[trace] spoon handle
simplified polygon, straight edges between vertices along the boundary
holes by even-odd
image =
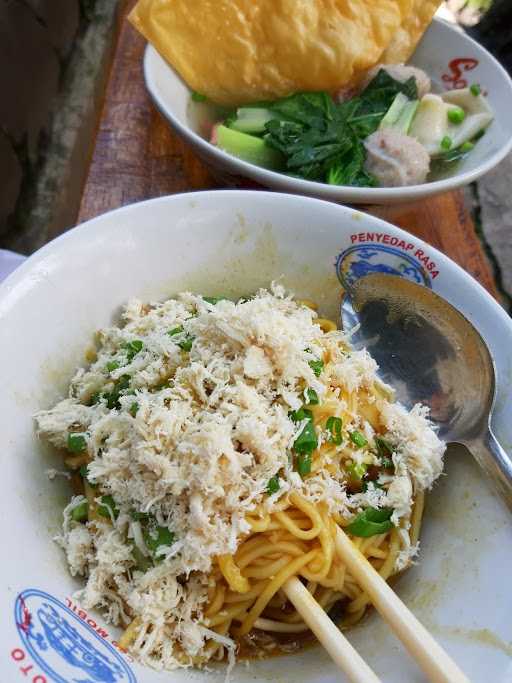
[[[480,465],[489,475],[497,488],[499,493],[512,511],[512,459],[503,448],[498,441],[490,428],[488,428],[481,438],[466,444],[469,449]]]

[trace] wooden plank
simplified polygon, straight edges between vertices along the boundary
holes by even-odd
[[[78,218],[82,222],[111,209],[148,198],[187,191],[225,187],[225,183],[215,178],[201,160],[173,133],[164,119],[152,104],[144,86],[142,64],[145,42],[125,20],[121,18],[119,39],[106,92],[106,96]],[[425,201],[390,207],[369,207],[370,212],[398,225],[443,251],[477,279],[496,297],[497,293],[492,274],[460,192],[451,192]]]

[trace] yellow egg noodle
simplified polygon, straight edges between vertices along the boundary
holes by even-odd
[[[130,302],[123,311],[124,324],[99,331],[97,356],[88,369],[79,369],[71,382],[69,397],[36,416],[39,435],[61,449],[72,475],[75,494],[64,512],[64,525],[58,541],[65,551],[71,573],[87,580],[77,597],[85,608],[101,608],[111,622],[126,627],[120,643],[143,662],[158,669],[195,666],[237,655],[258,655],[297,648],[308,629],[281,589],[288,578],[297,575],[318,602],[344,628],[357,622],[365,614],[369,601],[335,553],[334,536],[339,524],[385,580],[406,568],[417,551],[425,491],[441,473],[444,448],[428,421],[426,409],[416,405],[410,412],[394,402],[391,388],[378,381],[376,364],[365,350],[351,350],[349,339],[332,321],[318,317],[313,302],[294,299],[277,284],[235,302],[185,293],[161,303]]]

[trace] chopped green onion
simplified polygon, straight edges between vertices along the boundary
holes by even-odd
[[[128,388],[132,377],[128,374],[123,374],[117,381],[114,386],[111,392],[104,393],[103,396],[107,402],[107,406],[109,409],[120,408],[119,399],[122,393],[127,393],[126,391]]]
[[[466,116],[464,109],[458,106],[449,109],[447,113],[448,120],[452,123],[456,125],[461,124],[464,120]]]
[[[131,378],[132,377],[128,374],[123,374],[118,380],[116,384],[117,389],[120,391],[124,391],[124,390],[128,389]]]
[[[313,423],[313,416],[311,411],[307,408],[301,407],[301,408],[289,414],[290,419],[295,422],[307,421],[294,443],[293,448],[298,453],[310,453],[317,448],[318,442],[316,432]]]
[[[377,450],[377,454],[381,461],[381,464],[384,469],[392,469],[394,466],[392,459],[392,455],[394,451],[393,446],[387,441],[381,437],[375,437],[375,442]]]
[[[377,449],[377,454],[379,458],[389,457],[393,454],[394,450],[393,446],[386,440],[384,438],[376,436],[374,440],[375,440],[375,444]]]
[[[143,346],[143,342],[140,340],[132,340],[134,341],[126,342],[123,346],[127,353],[127,357],[129,362],[142,350]]]
[[[191,338],[187,338],[182,342],[178,343],[178,345],[183,351],[188,352],[190,351],[192,347],[193,339]]]
[[[138,402],[133,402],[130,407],[129,410],[130,413],[132,417],[135,417],[139,408],[139,406]]]
[[[147,521],[150,517],[149,513],[141,512],[134,510],[132,510],[130,514],[133,520],[136,521]]]
[[[144,530],[143,535],[146,546],[151,553],[157,558],[159,548],[163,546],[171,546],[174,542],[174,535],[167,527],[157,526],[153,528]]]
[[[308,388],[305,393],[306,393],[307,404],[310,405],[318,405],[319,403],[319,399],[317,393],[314,389],[310,388]]]
[[[91,396],[89,401],[89,405],[95,405],[100,401],[101,397],[101,395],[99,391],[95,391]]]
[[[86,450],[86,445],[87,445],[84,433],[69,433],[67,439],[67,448],[70,452],[75,453],[81,453]]]
[[[364,435],[360,432],[356,430],[350,433],[350,438],[353,443],[360,448],[364,447],[368,442]]]
[[[480,95],[481,91],[481,88],[479,84],[472,84],[470,87],[470,91],[472,95],[476,97],[476,96]]]
[[[449,150],[451,148],[452,144],[452,139],[448,136],[444,136],[441,141],[440,145],[441,149],[445,150]]]
[[[183,341],[174,342],[184,351],[190,351],[192,347],[193,338],[189,337],[185,337]],[[168,331],[167,334],[170,336],[178,335],[184,332],[184,328],[180,325]]]
[[[391,529],[394,525],[390,520],[393,510],[389,508],[378,509],[370,507],[366,509],[355,517],[355,519],[347,526],[345,530],[352,535],[365,538],[384,533]]]
[[[204,102],[208,99],[207,98],[206,96],[198,92],[194,91],[192,91],[191,96],[192,101],[197,102]]]
[[[108,361],[106,365],[106,368],[108,372],[111,372],[119,368],[120,366],[118,361],[114,360],[112,361]]]
[[[310,454],[318,447],[318,442],[316,432],[312,421],[310,418],[305,425],[294,443],[293,448],[297,453],[304,454]]]
[[[269,496],[276,493],[279,490],[280,486],[279,479],[278,475],[276,475],[272,477],[268,480],[266,491]]]
[[[119,511],[112,496],[110,495],[103,495],[101,498],[101,504],[99,505],[97,510],[98,514],[109,519],[113,516],[115,520],[119,515]]]
[[[202,297],[204,301],[210,304],[215,305],[221,301],[226,300],[227,300],[227,298],[222,296],[216,297],[208,297],[204,296]]]
[[[302,478],[311,472],[311,464],[312,462],[310,453],[302,453],[297,456],[296,463],[296,468],[298,472]]]
[[[302,407],[295,411],[290,412],[289,415],[290,419],[294,422],[300,422],[306,419],[312,420],[312,412],[308,409]]]
[[[92,487],[92,488],[96,488],[98,484],[92,483],[89,479],[88,466],[89,465],[85,464],[80,467],[79,472],[84,481],[88,483],[88,485]]]
[[[366,473],[367,469],[367,465],[364,463],[353,463],[347,467],[347,473],[349,476],[349,478],[361,480]]]
[[[330,416],[327,420],[326,424],[326,428],[330,433],[329,441],[336,445],[340,445],[342,442],[342,421],[340,417]]]
[[[375,488],[379,489],[383,489],[382,485],[375,481],[368,481],[364,480],[363,483],[362,488],[362,492],[367,492],[370,484],[372,484]]]
[[[324,362],[321,360],[311,360],[313,361],[309,361],[309,365],[313,371],[316,376],[319,377],[322,371],[324,366]]]
[[[77,522],[81,522],[87,520],[88,516],[88,504],[87,500],[83,500],[80,504],[73,508],[71,512],[71,519]]]

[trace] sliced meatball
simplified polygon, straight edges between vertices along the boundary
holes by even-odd
[[[394,187],[420,184],[425,182],[429,171],[430,158],[428,152],[416,139],[389,128],[374,132],[364,142],[367,155],[365,163],[365,170],[376,178],[379,185],[383,187]]]
[[[378,73],[383,68],[391,77],[404,84],[411,76],[415,78],[418,91],[418,97],[420,100],[423,96],[431,91],[431,81],[429,76],[422,70],[416,67],[400,64],[386,64],[374,66],[367,74],[361,85],[361,89],[364,89]]]

